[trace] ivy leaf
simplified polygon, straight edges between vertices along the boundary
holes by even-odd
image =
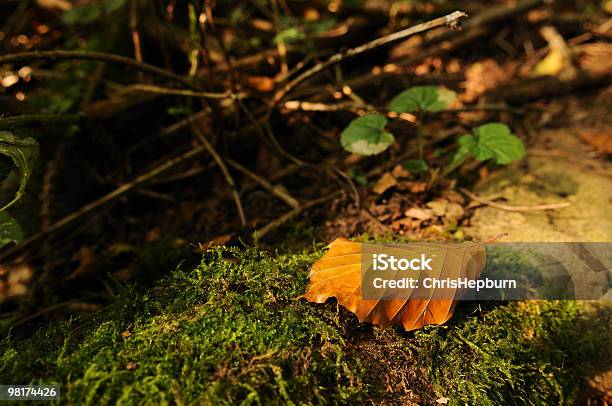
[[[414,160],[410,160],[406,162],[405,161],[404,168],[408,171],[413,173],[417,173],[426,172],[429,168],[426,162],[422,159],[418,159]]]
[[[393,98],[389,104],[389,110],[399,113],[405,112],[407,113],[419,111],[436,112],[441,111],[449,107],[456,98],[456,93],[444,87],[432,86],[418,86],[407,89]]]
[[[498,164],[508,164],[514,161],[522,159],[525,154],[525,149],[521,140],[512,133],[509,127],[501,123],[488,123],[473,129],[473,134],[468,134],[464,135],[459,138],[459,149],[456,154],[454,159],[455,161],[469,155],[480,161],[484,161],[492,159]]]
[[[395,140],[392,134],[384,130],[388,120],[383,116],[371,114],[354,119],[341,134],[341,144],[346,151],[356,154],[365,156],[379,154],[388,148]]]
[[[18,201],[22,197],[25,192],[26,185],[32,173],[33,166],[38,156],[39,148],[37,141],[31,138],[17,139],[12,133],[4,131],[0,131],[0,154],[11,158],[13,162],[20,172],[20,177],[19,188],[13,200],[1,209],[1,211],[9,207]]]
[[[21,227],[17,221],[9,214],[5,210],[0,213],[0,248],[12,242],[18,243],[23,240],[24,235]]]

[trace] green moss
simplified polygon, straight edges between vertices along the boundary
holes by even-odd
[[[609,340],[609,331],[577,332],[573,326],[582,316],[576,304],[565,302],[494,307],[483,316],[468,316],[466,304],[449,326],[428,328],[416,334],[359,327],[354,317],[337,310],[335,304],[317,305],[294,299],[304,292],[309,266],[322,252],[272,256],[257,250],[218,249],[206,253],[200,266],[191,271],[178,269],[152,289],[141,291],[126,287],[111,304],[93,320],[56,323],[24,340],[9,337],[0,342],[0,382],[11,384],[58,382],[62,385],[62,403],[75,404],[251,404],[319,404],[359,402],[379,403],[388,397],[386,380],[373,363],[385,363],[384,371],[404,371],[418,359],[419,381],[413,389],[428,401],[444,395],[457,403],[506,403],[523,399],[568,401],[589,369],[586,365],[601,349],[601,339]],[[396,350],[392,359],[385,359],[385,350],[376,358],[366,349],[380,346],[383,335],[393,348],[406,348],[405,352]],[[377,345],[354,345],[364,340]]]
[[[475,404],[484,405],[507,404],[573,404],[573,400],[587,376],[609,368],[612,358],[612,347],[610,307],[587,311],[583,311],[583,304],[573,301],[531,301],[527,302],[514,302],[506,306],[496,307],[481,317],[469,317],[455,325],[436,328],[428,327],[416,334],[420,364],[427,368],[429,378],[433,384],[435,396],[451,398],[450,404]]]

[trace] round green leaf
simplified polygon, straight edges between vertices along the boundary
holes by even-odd
[[[410,160],[406,162],[405,161],[404,168],[408,171],[414,173],[419,173],[426,172],[429,168],[426,162],[422,159],[418,159],[414,160]]]
[[[360,155],[373,155],[381,153],[394,143],[395,140],[392,134],[384,130],[388,120],[383,116],[379,115],[366,115],[361,117],[354,119],[341,134],[341,144],[346,151]]]
[[[432,86],[417,86],[408,89],[402,92],[392,99],[389,105],[389,109],[395,112],[412,112],[421,111],[434,112],[441,111],[449,107],[451,103],[455,100],[456,96],[455,92],[444,87]]]
[[[455,158],[464,156],[468,154],[480,161],[484,161],[492,159],[498,164],[508,164],[514,161],[522,159],[526,153],[522,141],[511,132],[510,128],[504,124],[500,123],[488,123],[473,129],[473,134],[464,135],[459,138],[459,149],[456,154]]]

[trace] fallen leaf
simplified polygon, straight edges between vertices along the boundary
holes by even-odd
[[[463,292],[455,289],[452,299],[440,297],[449,296],[448,292],[443,294],[438,290],[429,291],[428,299],[414,298],[413,291],[408,299],[368,300],[362,299],[361,279],[362,275],[362,248],[365,244],[349,241],[343,238],[338,238],[330,244],[328,252],[312,266],[309,276],[309,283],[302,298],[315,303],[323,303],[334,296],[339,304],[355,314],[360,322],[367,322],[375,324],[383,328],[392,325],[401,325],[406,330],[414,330],[429,324],[442,324],[449,320],[452,315],[457,299]],[[477,278],[484,267],[485,259],[484,245],[475,243],[466,243],[462,244],[453,244],[437,245],[436,249],[444,249],[444,258],[442,266],[446,274],[455,278]],[[432,248],[432,244],[419,244],[422,246]]]
[[[411,207],[413,208],[408,209],[404,214],[408,217],[414,218],[420,220],[427,220],[433,218],[433,214],[431,210],[427,209],[424,209],[416,207]]]
[[[201,244],[200,243],[200,247],[199,251],[203,252],[214,247],[217,247],[226,245],[231,239],[233,235],[231,234],[224,234],[215,237]]]
[[[395,177],[390,173],[386,172],[378,181],[372,189],[374,193],[378,194],[382,194],[389,189],[397,185],[397,181]]]
[[[453,203],[456,203],[461,205],[465,203],[465,200],[463,196],[457,192],[453,190],[449,190],[443,194],[443,197],[449,201]]]
[[[465,212],[462,206],[456,203],[448,203],[446,210],[445,219],[449,222],[455,224],[464,216]]]
[[[506,68],[502,68],[497,62],[492,59],[488,59],[474,63],[467,69],[465,74],[466,80],[464,84],[465,92],[459,98],[465,102],[473,102],[484,93],[489,90],[494,89],[511,78],[513,74],[512,69]]]
[[[275,82],[273,78],[265,76],[250,76],[246,78],[246,86],[251,88],[260,92],[267,93],[272,92],[275,88]]]
[[[427,183],[425,182],[417,182],[403,181],[405,182],[401,182],[398,186],[398,190],[408,190],[412,193],[417,194],[417,193],[421,193],[427,190]]]
[[[138,363],[133,361],[129,361],[126,366],[126,370],[127,369],[131,371],[136,370],[138,367]]]
[[[410,172],[405,169],[402,165],[396,165],[393,169],[391,173],[396,179],[407,178],[411,176]]]
[[[439,216],[440,217],[445,215],[447,211],[448,203],[450,203],[446,200],[441,200],[443,199],[439,200],[431,201],[426,204],[432,211],[435,216]]]
[[[72,5],[69,1],[65,0],[35,0],[39,7],[51,10],[67,11],[73,9]]]
[[[580,138],[586,142],[594,148],[599,153],[604,155],[608,155],[612,154],[612,132],[609,127],[608,129],[585,129],[579,130]]]
[[[436,400],[436,403],[441,404],[447,404],[450,400],[449,398],[445,397],[441,397]]]

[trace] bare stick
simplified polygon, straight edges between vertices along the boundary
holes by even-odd
[[[466,13],[460,11],[456,11],[445,16],[393,33],[377,38],[360,46],[343,51],[335,54],[326,60],[317,64],[294,79],[276,94],[274,98],[275,104],[279,101],[290,91],[300,83],[328,67],[338,63],[346,59],[374,49],[406,38],[419,33],[441,26],[447,25],[452,28],[456,27],[461,19],[467,17]]]
[[[269,233],[280,226],[291,220],[303,212],[317,205],[322,204],[331,200],[339,196],[341,192],[335,192],[331,194],[317,199],[315,199],[305,203],[299,207],[294,209],[268,224],[260,229],[256,230],[253,234],[255,241],[262,238]]]
[[[294,209],[299,207],[300,203],[294,198],[283,188],[277,185],[274,185],[262,177],[251,171],[237,162],[230,159],[226,159],[227,163],[234,168],[246,175],[252,179],[265,189],[277,197],[284,202],[289,206]]]
[[[144,84],[136,84],[128,86],[130,90],[136,90],[144,92],[160,94],[201,98],[218,99],[227,99],[242,98],[247,94],[243,93],[237,95],[230,92],[219,93],[215,93],[198,91],[194,91],[186,89],[177,89]]]
[[[460,191],[465,194],[471,199],[479,203],[502,210],[514,212],[536,211],[547,210],[551,210],[565,208],[571,205],[569,202],[553,204],[549,204],[530,206],[514,206],[503,204],[497,203],[491,200],[485,199],[478,196],[463,188],[461,188]]]
[[[38,51],[9,54],[0,56],[0,64],[19,63],[29,62],[35,60],[89,60],[100,61],[128,66],[136,70],[152,74],[181,84],[191,89],[197,89],[195,85],[185,78],[172,72],[143,62],[139,62],[133,59],[118,55],[100,52],[55,50],[53,51]]]
[[[242,226],[246,226],[247,222],[239,195],[234,181],[222,158],[216,151],[212,145],[197,126],[193,123],[191,123],[191,127],[197,137],[206,149],[211,155],[223,174],[226,182],[231,189],[232,193],[241,222]]]
[[[9,130],[15,128],[34,126],[64,125],[69,124],[77,124],[85,119],[85,115],[24,115],[18,116],[0,117],[0,130]]]
[[[77,211],[70,214],[43,230],[26,239],[19,244],[6,250],[0,254],[0,263],[15,254],[64,229],[89,214],[101,208],[107,204],[128,193],[135,188],[164,173],[178,165],[190,161],[208,150],[203,146],[199,146],[185,153],[174,158],[169,159],[160,165],[126,183],[104,196],[82,207]]]

